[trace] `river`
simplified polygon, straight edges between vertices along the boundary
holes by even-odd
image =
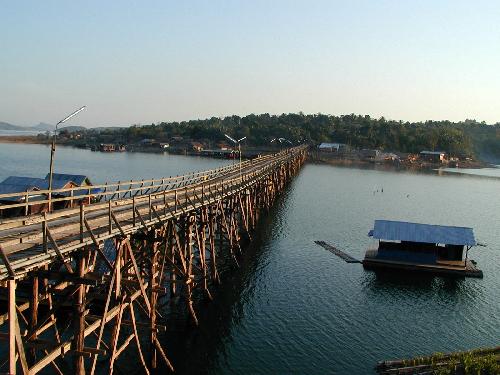
[[[470,174],[400,172],[306,164],[261,224],[255,240],[247,249],[241,268],[226,274],[213,302],[203,302],[199,307],[200,328],[187,328],[180,317],[163,339],[179,374],[360,374],[371,373],[377,361],[432,353],[499,345],[500,325],[497,321],[500,311],[500,178],[486,178]],[[471,249],[470,255],[484,272],[484,279],[454,279],[408,274],[380,275],[366,271],[358,264],[348,264],[315,244],[314,240],[323,240],[333,244],[359,259],[371,241],[367,234],[377,218],[474,227],[476,239],[488,246]],[[106,154],[60,147],[57,151],[55,172],[87,174],[96,182],[167,176],[216,167],[228,161],[201,158],[151,154],[114,153]],[[44,176],[48,169],[49,147],[36,145],[0,144],[0,180],[10,175]],[[125,358],[134,361],[135,352]]]

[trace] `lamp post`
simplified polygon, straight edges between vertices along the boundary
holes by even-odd
[[[227,138],[231,141],[236,145],[238,145],[239,159],[239,169],[240,179],[242,176],[241,169],[242,165],[241,146],[241,140],[242,142],[245,138],[246,140],[246,136],[241,138],[237,140],[233,139],[233,138],[226,134],[224,134],[226,138]]]
[[[271,143],[275,143],[273,142],[278,141],[280,145],[280,150],[282,150],[283,149],[282,144],[285,142],[290,143],[288,144],[293,145],[293,143],[289,140],[285,138],[281,137],[277,138],[273,138],[270,142]]]
[[[289,140],[285,138],[280,138],[278,139],[280,143],[286,142],[290,144],[291,145],[293,145],[293,143]]]
[[[53,168],[53,164],[54,160],[56,143],[57,131],[58,126],[73,117],[80,112],[86,108],[86,106],[82,106],[82,107],[72,113],[60,121],[56,124],[53,136],[51,147],[50,165],[49,174],[49,183],[48,190],[49,188],[48,207],[48,211],[51,212],[52,210],[51,200],[52,196]]]

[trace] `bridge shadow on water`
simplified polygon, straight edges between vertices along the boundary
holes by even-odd
[[[227,343],[231,341],[231,333],[235,326],[239,325],[244,316],[244,306],[253,293],[253,281],[260,268],[265,261],[269,249],[264,245],[271,240],[275,221],[280,219],[280,213],[284,208],[290,190],[288,186],[277,199],[268,213],[263,212],[256,229],[252,236],[252,241],[242,244],[243,254],[238,258],[239,268],[230,257],[222,260],[221,284],[209,286],[213,301],[203,298],[198,298],[195,309],[199,322],[199,326],[195,327],[186,311],[184,302],[178,301],[169,310],[167,318],[167,332],[161,336],[161,340],[177,374],[198,374],[213,373],[219,360],[225,361]],[[161,368],[160,373],[168,372],[168,368]]]

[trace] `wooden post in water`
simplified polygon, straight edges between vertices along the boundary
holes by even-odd
[[[194,324],[198,324],[196,296],[212,298],[211,290],[221,281],[219,271],[228,259],[238,266],[243,252],[242,237],[249,237],[264,213],[270,209],[292,176],[297,173],[304,160],[304,152],[275,154],[273,158],[264,157],[252,164],[242,163],[241,179],[237,175],[239,168],[230,166],[203,173],[193,173],[157,184],[153,180],[115,188],[116,184],[106,185],[100,201],[85,206],[81,200],[80,208],[18,219],[19,225],[9,221],[9,235],[17,228],[21,234],[14,239],[28,248],[19,250],[14,247],[0,248],[0,254],[7,270],[1,281],[8,301],[7,312],[0,316],[0,322],[7,324],[3,337],[9,344],[7,360],[2,370],[14,374],[21,369],[25,373],[35,374],[41,371],[60,373],[69,369],[76,374],[123,371],[118,360],[132,342],[145,373],[156,372],[163,362],[173,372],[173,367],[158,337],[158,329],[164,329],[160,308],[167,303],[182,303]],[[26,216],[29,212],[29,195],[26,191],[26,203],[20,205]],[[28,238],[21,229],[26,225],[33,225]],[[67,313],[72,307],[72,315],[68,318]],[[17,253],[9,261],[10,253]],[[15,302],[17,294],[23,298]],[[29,355],[25,356],[25,346]]]
[[[9,327],[8,331],[9,353],[9,374],[14,375],[16,374],[16,364],[17,360],[16,349],[16,325],[17,321],[16,302],[16,282],[14,278],[8,280],[8,321]]]

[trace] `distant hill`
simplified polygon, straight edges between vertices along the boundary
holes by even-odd
[[[28,131],[35,132],[41,132],[50,131],[54,130],[54,126],[49,124],[44,123],[40,123],[34,126],[23,126],[15,125],[5,122],[0,122],[0,130],[9,131],[15,131],[24,132]]]
[[[0,121],[0,131],[17,132],[30,132],[37,133],[35,132],[44,133],[47,131],[53,131],[56,127],[53,125],[41,122],[39,124],[32,126],[23,126],[15,125],[5,122]],[[58,128],[58,131],[65,130],[71,133],[81,131],[87,131],[87,130],[99,133],[102,132],[108,132],[121,131],[127,127],[109,127],[105,126],[92,128],[87,128],[83,126],[71,125],[67,126],[62,126]]]
[[[66,131],[70,133],[84,131],[89,130],[85,127],[81,126],[68,126],[64,127],[58,128],[58,131]]]
[[[54,125],[47,124],[41,121],[39,124],[31,126],[23,126],[10,124],[7,122],[0,122],[0,131],[4,131],[11,132],[13,135],[16,132],[28,133],[27,132],[36,134],[37,133],[44,133],[48,131],[52,131],[55,129]]]
[[[21,131],[26,129],[15,125],[14,125],[4,122],[0,122],[0,130],[4,130]]]
[[[30,127],[34,130],[45,131],[51,131],[55,129],[55,126],[50,124],[40,122],[39,124],[32,127]]]

